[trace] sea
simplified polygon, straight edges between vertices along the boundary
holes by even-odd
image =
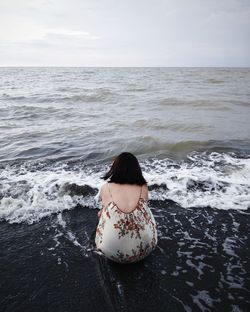
[[[250,68],[200,68],[58,67],[0,67],[0,311],[8,312],[49,311],[129,311],[133,312],[224,311],[250,311]],[[100,203],[98,192],[103,182],[101,177],[109,168],[115,156],[125,151],[133,153],[138,159],[149,188],[149,206],[157,222],[158,246],[146,259],[134,264],[118,264],[106,259],[96,251],[94,241]]]

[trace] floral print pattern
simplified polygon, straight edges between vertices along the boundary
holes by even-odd
[[[136,262],[144,258],[150,253],[151,249],[149,244],[148,243],[144,246],[143,242],[140,242],[140,244],[136,246],[136,250],[134,249],[132,249],[132,255],[122,253],[120,250],[117,250],[117,252],[115,256],[111,256],[112,260],[116,262],[123,263],[131,263]]]
[[[100,219],[97,227],[95,241],[97,249],[103,253],[108,258],[114,261],[122,263],[130,263],[138,261],[146,257],[157,245],[157,234],[156,223],[153,215],[145,200],[141,197],[136,207],[133,211],[128,213],[122,212],[114,202],[110,202],[107,206],[102,208]]]

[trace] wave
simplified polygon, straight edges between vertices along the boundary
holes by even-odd
[[[219,209],[228,209],[245,210],[250,207],[250,158],[240,158],[228,153],[201,153],[193,152],[183,161],[174,161],[170,159],[146,159],[141,162],[142,169],[150,190],[150,201],[173,201],[184,208],[207,207]],[[54,164],[28,163],[19,165],[6,166],[2,168],[0,176],[0,220],[4,220],[10,223],[18,223],[22,222],[31,223],[37,222],[42,218],[67,210],[73,209],[77,206],[92,208],[99,208],[98,191],[103,182],[100,178],[107,169],[107,164],[101,165],[94,164],[89,166],[78,163],[63,162]]]
[[[62,137],[60,131],[54,131],[53,135],[46,132],[46,128],[32,132],[25,128],[13,134],[10,139],[8,129],[12,127],[15,128],[15,123],[0,127],[3,131],[1,142],[2,148],[0,158],[0,164],[9,164],[31,160],[43,161],[48,160],[60,161],[64,159],[69,161],[76,159],[90,163],[94,161],[104,162],[109,161],[111,156],[115,155],[123,151],[129,150],[136,155],[140,155],[144,157],[150,157],[154,156],[159,158],[168,157],[176,159],[182,159],[193,151],[201,152],[208,151],[206,152],[235,153],[242,158],[250,154],[250,140],[211,140],[207,141],[191,140],[185,140],[177,142],[168,142],[165,137],[160,138],[153,135],[148,135],[144,134],[121,138],[120,136],[115,134],[111,137],[103,140],[99,137],[94,143],[91,136],[83,138],[78,133],[84,129],[82,125],[75,124],[71,133],[75,135],[72,141],[72,135],[67,137]],[[165,129],[163,124],[157,124],[157,119],[152,119],[152,127],[156,130],[181,130],[187,132],[193,129],[199,130],[199,125],[195,124],[186,126],[176,123],[168,124]],[[98,115],[94,115],[90,111],[81,117],[101,120]],[[140,129],[145,124],[145,120],[138,120],[137,125]],[[113,123],[114,128],[124,126],[118,121]],[[61,114],[62,118],[66,116],[67,112]],[[45,113],[44,118],[49,118]]]
[[[250,153],[250,148],[249,150],[250,143],[248,140],[244,141],[245,140],[214,140],[204,141],[194,140],[190,140],[175,142],[164,142],[164,140],[161,140],[150,135],[144,135],[133,138],[131,141],[119,139],[119,142],[125,146],[125,151],[128,147],[137,155],[141,154],[146,155],[155,155],[163,157],[180,158],[184,157],[193,151],[202,152],[206,151],[211,152],[234,152],[244,157]],[[171,124],[166,127],[168,129],[178,129],[178,124]],[[184,130],[189,131],[191,127],[179,125],[179,128]],[[111,144],[117,145],[116,140]],[[193,127],[198,127],[197,125],[193,125]],[[158,128],[161,129],[161,124]]]
[[[109,100],[113,98],[113,97],[118,98],[122,96],[122,95],[110,89],[106,88],[97,88],[93,90],[89,90],[84,93],[80,93],[84,91],[82,90],[78,94],[68,93],[70,94],[65,94],[66,89],[60,89],[60,92],[64,93],[44,94],[40,94],[36,95],[32,94],[26,96],[22,96],[14,95],[3,93],[0,99],[1,100],[6,102],[11,101],[25,103],[64,103],[71,102],[69,103],[75,102],[73,103],[82,102],[97,102]]]
[[[177,203],[184,208],[201,207],[209,207],[221,209],[248,209],[250,206],[250,158],[237,158],[231,155],[223,153],[216,153],[192,153],[187,157],[187,161],[179,163],[163,160],[153,160],[151,164],[147,163],[145,176],[147,180],[154,181],[158,188],[152,190],[151,195],[152,199],[164,201],[170,199]]]
[[[190,107],[197,109],[219,111],[231,111],[232,109],[232,105],[241,106],[246,106],[248,107],[250,105],[248,99],[247,101],[237,100],[237,101],[230,99],[231,100],[205,99],[194,99],[190,100],[177,98],[173,97],[168,97],[170,98],[165,98],[158,101],[158,105],[163,106],[173,106],[177,107],[179,106],[183,106],[183,108]]]
[[[225,83],[225,80],[222,80],[211,78],[210,79],[206,79],[205,82],[214,84],[218,84]]]

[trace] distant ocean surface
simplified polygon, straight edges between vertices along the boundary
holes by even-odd
[[[2,68],[0,70],[0,242],[1,246],[0,265],[6,269],[0,278],[0,304],[6,311],[80,311],[85,307],[87,311],[154,311],[148,298],[149,293],[154,296],[155,311],[166,311],[166,307],[172,307],[172,311],[245,311],[250,310],[249,291],[250,278],[247,270],[250,266],[249,242],[250,186],[250,68],[41,68]],[[108,168],[113,158],[123,151],[132,152],[138,157],[150,190],[150,205],[158,223],[159,244],[158,249],[136,268],[115,266],[95,253],[93,239],[97,221],[98,189],[103,182],[100,177]],[[139,298],[144,298],[142,305],[138,306]],[[92,287],[98,287],[98,296]],[[141,292],[146,289],[145,298]]]

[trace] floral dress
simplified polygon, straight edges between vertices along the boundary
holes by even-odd
[[[157,234],[157,229],[156,222],[146,200],[140,197],[136,206],[131,212],[122,212],[113,200],[112,195],[109,188],[110,195],[112,200],[107,206],[102,208],[100,219],[96,231],[95,241],[97,249],[105,256],[111,260],[121,263],[129,263],[136,262],[146,257],[156,246],[158,241]]]

